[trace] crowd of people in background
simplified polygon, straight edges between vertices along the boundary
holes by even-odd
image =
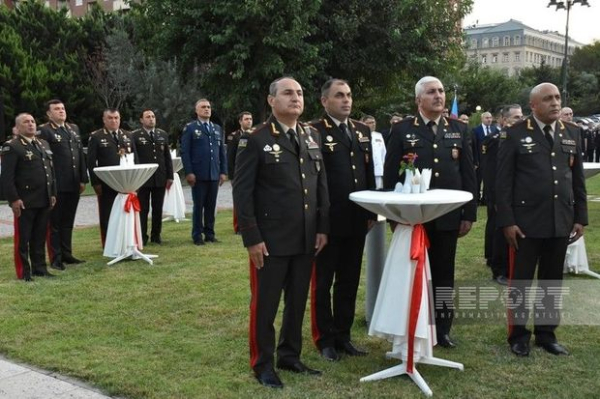
[[[196,117],[183,127],[179,147],[186,180],[192,191],[193,205],[191,240],[196,246],[219,242],[214,231],[218,189],[229,178],[233,184],[234,213],[233,230],[240,234],[250,261],[251,302],[250,309],[250,364],[259,383],[276,389],[284,386],[274,368],[310,375],[322,374],[301,362],[303,318],[311,280],[312,336],[314,344],[324,359],[337,363],[345,356],[365,356],[366,351],[354,345],[351,338],[366,235],[378,217],[349,200],[349,193],[362,190],[392,190],[403,177],[398,169],[405,156],[415,156],[417,167],[432,169],[431,187],[471,192],[474,198],[460,208],[423,225],[430,244],[428,251],[434,298],[439,290],[454,287],[456,249],[460,238],[468,234],[476,219],[478,203],[487,207],[484,254],[495,283],[526,289],[538,267],[538,278],[548,283],[560,281],[567,244],[579,238],[588,222],[582,161],[600,161],[600,126],[581,119],[575,125],[571,108],[561,108],[559,89],[548,82],[534,87],[529,98],[532,114],[524,118],[521,104],[504,104],[496,115],[484,111],[473,129],[469,129],[467,115],[448,115],[444,86],[438,78],[427,76],[415,83],[415,115],[391,114],[390,127],[378,133],[375,117],[364,114],[360,122],[351,118],[353,100],[350,82],[330,78],[321,88],[322,117],[309,123],[299,122],[305,106],[301,83],[290,77],[277,78],[270,86],[267,100],[273,114],[265,121],[255,125],[251,112],[239,113],[239,129],[227,134],[212,118],[212,103],[204,97],[195,103]],[[47,101],[47,122],[38,128],[32,115],[23,112],[16,117],[14,137],[2,146],[1,189],[15,216],[15,264],[18,278],[31,282],[34,276],[49,277],[43,245],[48,244],[51,269],[66,270],[64,265],[84,262],[73,255],[72,240],[74,218],[81,193],[89,181],[98,197],[101,240],[105,242],[110,213],[117,192],[95,175],[95,167],[119,165],[122,155],[131,154],[136,163],[158,163],[158,170],[138,191],[143,244],[162,244],[162,208],[165,192],[173,183],[172,143],[168,133],[156,126],[155,110],[143,109],[139,116],[140,128],[130,132],[122,129],[119,110],[108,108],[102,114],[103,127],[91,133],[85,155],[78,126],[67,121],[66,107],[59,99]],[[510,350],[518,356],[528,356],[531,332],[525,328],[527,311],[519,308],[522,318],[510,317]],[[553,334],[559,321],[540,320],[535,316],[535,343],[554,355],[568,353]],[[451,335],[453,308],[447,304],[435,309],[437,344],[449,349],[457,346]],[[282,292],[285,306],[277,347],[273,326]]]

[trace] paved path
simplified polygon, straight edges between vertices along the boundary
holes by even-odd
[[[89,386],[82,382],[68,377],[64,377],[57,374],[25,365],[17,364],[0,357],[0,399],[110,399],[111,397],[104,395],[98,390]]]
[[[61,376],[55,373],[20,364],[14,363],[0,357],[0,399],[110,399],[97,390],[84,383],[68,377]],[[81,197],[76,216],[75,227],[81,227],[98,225],[98,211],[97,200],[95,196]],[[13,236],[13,219],[12,212],[7,205],[3,203],[0,207],[0,237]],[[233,206],[231,186],[230,182],[226,182],[220,189],[217,202],[218,209],[231,209]],[[190,188],[186,186],[184,190],[187,212],[192,212],[192,201]]]
[[[81,227],[97,225],[99,223],[98,218],[98,206],[96,196],[92,195],[82,197],[78,206],[75,223],[75,227]],[[0,237],[12,236],[14,231],[13,224],[13,218],[11,209],[5,204],[0,206]],[[233,205],[231,184],[228,180],[220,188],[217,201],[218,209],[231,209]],[[192,200],[191,191],[189,186],[184,186],[183,189],[186,202],[186,212],[192,213]]]

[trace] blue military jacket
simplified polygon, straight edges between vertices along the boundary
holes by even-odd
[[[181,157],[184,169],[186,174],[193,173],[198,181],[219,181],[219,174],[227,174],[227,158],[223,132],[220,126],[209,122],[207,127],[200,120],[196,120],[189,123],[184,127],[181,138]]]

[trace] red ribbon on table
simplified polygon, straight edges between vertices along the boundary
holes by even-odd
[[[421,305],[423,279],[425,271],[426,256],[429,245],[429,241],[425,229],[422,224],[418,224],[413,227],[411,240],[410,259],[417,261],[413,282],[409,312],[408,348],[408,355],[407,372],[412,374],[414,367],[414,341],[417,323]]]
[[[141,208],[139,200],[136,194],[134,193],[129,193],[127,199],[125,203],[124,210],[128,213],[130,212],[133,207],[134,212],[140,212]]]

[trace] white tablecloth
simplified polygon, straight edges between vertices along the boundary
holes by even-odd
[[[411,260],[411,236],[415,225],[430,221],[461,206],[473,198],[471,193],[459,190],[439,190],[431,190],[421,194],[405,194],[393,192],[362,191],[350,194],[350,199],[368,210],[401,223],[397,226],[393,235],[386,261],[369,330],[370,335],[384,338],[393,343],[392,355],[407,361],[409,313],[417,260]],[[415,362],[422,357],[432,357],[432,348],[435,343],[435,326],[430,305],[433,304],[429,263],[427,258],[423,270],[420,304],[415,332],[414,355]]]
[[[589,270],[589,266],[584,238],[583,236],[581,238],[567,247],[567,249],[564,266],[564,273],[585,274],[589,275],[593,277],[600,278],[598,274]],[[600,163],[584,162],[583,165],[585,178],[587,179],[594,176],[600,172]]]
[[[173,160],[173,168],[174,170],[173,183],[169,189],[165,193],[165,197],[163,207],[163,213],[169,218],[171,218],[177,221],[185,219],[185,213],[186,207],[184,194],[180,178],[177,172],[183,168],[183,165],[180,157],[175,157]]]
[[[142,249],[143,245],[141,235],[139,213],[136,209],[139,204],[135,191],[147,181],[158,168],[158,164],[139,164],[130,166],[111,166],[94,168],[94,173],[109,186],[119,192],[113,204],[110,216],[103,255],[107,257],[116,258],[129,254],[133,248]],[[125,204],[129,204],[127,212]]]

